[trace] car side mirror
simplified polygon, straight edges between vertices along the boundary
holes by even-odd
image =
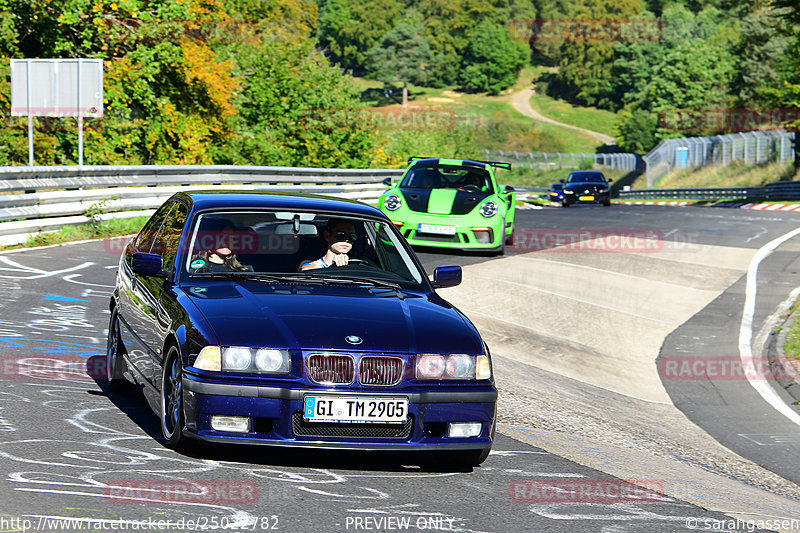
[[[504,193],[511,193],[515,191],[515,189],[511,186],[505,186],[505,187],[503,190]]]
[[[614,180],[610,178],[606,180],[608,181],[606,182],[610,183],[614,181]]]
[[[163,268],[163,259],[161,255],[141,252],[133,253],[131,264],[131,268],[135,274],[147,276],[162,277],[166,278],[167,274]]]
[[[558,181],[563,184],[566,182],[564,181],[566,180],[562,179]]]
[[[443,288],[456,286],[460,284],[462,280],[462,270],[461,266],[454,265],[452,266],[442,266],[434,268],[433,281],[434,288]]]
[[[382,183],[388,187],[390,187],[392,186],[392,182],[391,178],[388,177],[383,179]]]

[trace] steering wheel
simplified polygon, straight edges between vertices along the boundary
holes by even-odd
[[[357,264],[361,264],[370,266],[374,266],[371,262],[364,259],[358,258],[349,258],[348,263],[348,265],[353,263]]]
[[[470,192],[480,192],[480,188],[477,186],[473,184],[467,184],[460,187],[458,187],[462,190]]]

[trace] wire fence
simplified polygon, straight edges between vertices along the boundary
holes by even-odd
[[[770,162],[789,162],[794,160],[794,133],[781,130],[757,131],[705,137],[697,137],[666,139],[645,156],[647,187],[652,187],[656,181],[669,172],[676,169],[716,165],[724,166],[736,161],[741,161],[746,164],[753,165]]]
[[[499,150],[494,151],[486,150],[486,160],[496,160],[512,162],[517,166],[526,167],[532,169],[580,169],[605,168],[632,171],[641,167],[641,157],[631,153],[558,153],[507,151]]]

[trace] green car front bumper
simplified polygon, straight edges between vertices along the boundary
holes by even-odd
[[[418,213],[403,206],[395,212],[382,209],[411,245],[458,249],[493,251],[502,249],[507,234],[511,234],[511,227],[505,228],[505,215],[500,213],[488,218],[483,217],[478,214],[459,215]]]

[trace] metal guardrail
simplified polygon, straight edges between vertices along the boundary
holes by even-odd
[[[666,189],[647,189],[620,191],[619,199],[697,199],[714,200],[729,199],[752,200],[781,201],[800,201],[800,182],[790,181],[780,181],[757,187],[682,188]]]
[[[396,178],[402,175],[403,169],[335,169],[240,166],[157,166],[0,167],[0,244],[11,244],[24,241],[28,234],[71,224],[85,223],[88,219],[84,214],[92,207],[99,207],[109,218],[148,214],[178,190],[229,189],[322,194],[366,201],[377,200],[385,189],[382,180],[387,177]]]

